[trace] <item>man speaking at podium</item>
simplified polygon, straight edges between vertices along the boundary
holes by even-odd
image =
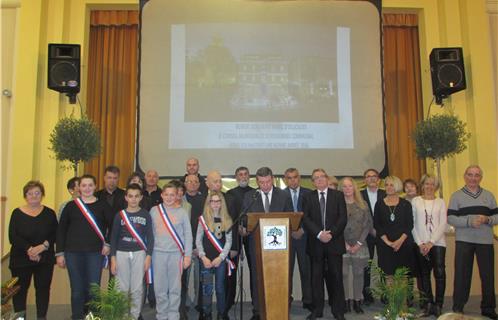
[[[256,181],[259,188],[255,190],[245,193],[243,204],[244,211],[248,213],[253,212],[293,212],[292,200],[289,193],[273,186],[273,174],[271,169],[267,167],[260,167],[256,173]],[[251,291],[251,296],[253,307],[253,315],[251,320],[260,320],[260,315],[258,289],[257,283],[258,279],[256,263],[252,263],[250,267]],[[249,251],[247,254],[251,256],[252,261],[256,261],[256,254],[254,236],[249,233]]]
[[[332,290],[332,313],[337,320],[344,320],[344,292],[342,270],[342,256],[345,251],[345,242],[343,234],[347,221],[346,204],[342,192],[328,188],[328,177],[324,169],[314,169],[311,177],[316,190],[306,194],[303,199],[303,210],[304,214],[303,221],[304,227],[308,235],[307,251],[311,258],[312,298],[314,311],[306,318],[312,320],[323,317],[324,299],[324,292],[323,283],[325,264],[327,267],[326,280]]]

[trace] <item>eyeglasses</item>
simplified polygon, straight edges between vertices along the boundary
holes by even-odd
[[[221,200],[210,200],[210,203],[221,203]]]
[[[475,174],[469,173],[465,174],[469,177],[473,178],[477,178],[481,177],[481,174],[477,173]]]
[[[199,184],[199,181],[185,181],[185,184]]]
[[[27,192],[26,195],[29,196],[40,196],[42,193],[39,191],[34,191],[32,192]]]
[[[366,179],[377,178],[378,178],[378,175],[368,175],[367,174]]]

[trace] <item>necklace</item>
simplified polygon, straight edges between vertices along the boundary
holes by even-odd
[[[392,210],[390,205],[387,206],[390,212],[390,219],[393,223],[395,219],[395,211],[397,207],[397,206],[396,204]]]
[[[435,201],[431,199],[432,200],[427,200],[432,202],[432,207],[431,205],[430,213],[427,212],[426,204],[426,200],[424,198],[423,200],[425,216],[425,224],[427,229],[430,234],[432,234],[433,228],[433,217],[432,215],[434,207],[434,203]]]

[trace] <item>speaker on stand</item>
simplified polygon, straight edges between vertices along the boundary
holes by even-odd
[[[432,83],[433,93],[437,104],[441,105],[443,99],[456,92],[466,89],[466,82],[462,47],[452,47],[450,48],[434,48],[430,54],[430,63]]]
[[[80,89],[80,45],[74,44],[48,44],[48,88],[61,93],[65,93],[69,98],[69,102],[72,104],[76,103],[76,96]]]

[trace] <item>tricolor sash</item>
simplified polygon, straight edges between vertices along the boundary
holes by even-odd
[[[184,245],[175,228],[173,224],[169,218],[163,203],[162,203],[157,206],[158,208],[159,214],[167,230],[170,234],[177,245],[183,257],[185,254],[185,249]]]
[[[218,252],[219,253],[223,252],[223,247],[222,247],[220,242],[219,241],[209,229],[207,225],[203,216],[199,216],[199,221],[204,231],[206,236],[211,243]],[[235,270],[235,264],[230,260],[228,256],[224,259],[227,261],[228,276],[231,276],[233,270]]]
[[[125,210],[120,210],[119,213],[125,225],[125,226],[129,232],[137,242],[142,249],[142,250],[147,251],[147,247],[145,242],[141,237],[129,219],[129,218]],[[147,270],[146,275],[146,281],[148,284],[152,284],[152,274],[151,267]]]
[[[82,202],[81,198],[76,198],[74,201],[89,224],[101,240],[103,244],[104,245],[108,245],[105,240],[105,238],[97,223],[93,214],[83,201]],[[106,268],[108,267],[108,257],[104,255],[103,267]]]

